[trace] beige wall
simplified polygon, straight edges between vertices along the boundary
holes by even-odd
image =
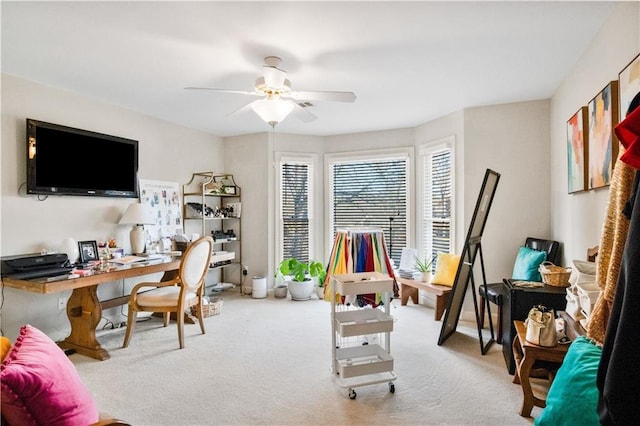
[[[618,74],[640,51],[640,2],[625,2],[616,5],[603,28],[583,54],[573,70],[560,86],[551,99],[551,139],[550,143],[551,187],[552,235],[558,240],[564,243],[564,261],[567,265],[574,259],[585,259],[587,248],[599,244],[605,210],[610,190],[605,188],[572,194],[567,193],[568,184],[567,176],[566,121],[582,106],[586,106],[610,81],[618,79]]]
[[[221,138],[164,122],[141,114],[70,93],[2,74],[2,159],[1,252],[3,256],[37,252],[43,249],[56,250],[63,239],[69,237],[79,240],[103,240],[114,235],[121,246],[128,247],[129,227],[116,224],[132,199],[93,197],[49,197],[43,201],[37,201],[36,197],[24,195],[24,188],[19,194],[19,187],[26,181],[25,162],[25,117],[121,136],[139,141],[139,178],[186,183],[194,171],[219,170],[224,169],[222,160],[223,146]],[[66,337],[69,327],[65,311],[58,310],[58,297],[68,298],[69,292],[50,295],[39,295],[5,288],[2,312],[2,330],[13,338],[22,324],[29,323],[41,329],[54,339]],[[131,282],[100,286],[100,298],[109,298],[112,292],[121,293],[124,285],[130,288]],[[114,170],[99,170],[95,173],[118,173]],[[71,163],[61,167],[74,167]]]

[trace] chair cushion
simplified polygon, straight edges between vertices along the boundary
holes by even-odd
[[[479,285],[479,294],[483,297],[490,300],[493,304],[501,305],[503,301],[504,287],[503,283],[492,283],[487,285],[486,295],[484,289],[484,285]]]
[[[545,261],[547,257],[547,252],[535,250],[524,246],[519,249],[514,266],[512,277],[514,279],[520,280],[541,282],[542,278],[538,270],[541,263]]]
[[[73,364],[64,353],[52,340],[39,330],[29,325],[21,327],[19,336],[0,367],[1,405],[2,415],[9,425],[88,425],[96,422],[99,418],[97,406],[91,394],[82,381]]]
[[[549,390],[546,401],[546,407],[535,421],[535,425],[539,426],[550,425],[556,426],[561,425],[600,425],[597,409],[598,397],[598,390],[596,384],[596,379],[602,352],[601,348],[597,346],[584,336],[580,336],[572,343],[562,364]]]
[[[456,255],[448,253],[439,253],[437,257],[437,261],[435,274],[432,280],[432,284],[435,284],[448,286],[452,286],[456,275],[460,259],[460,255]]]
[[[153,307],[176,306],[180,291],[180,287],[176,286],[169,286],[167,287],[162,287],[140,293],[137,296],[137,302],[140,306]],[[197,297],[196,293],[187,290],[185,298],[186,304],[188,306],[188,302]]]

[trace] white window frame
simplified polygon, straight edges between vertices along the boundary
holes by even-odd
[[[446,149],[451,149],[451,206],[450,233],[449,252],[454,254],[456,239],[456,226],[455,226],[457,214],[456,206],[455,181],[456,162],[455,147],[455,136],[451,135],[440,139],[424,143],[418,146],[417,164],[417,217],[416,226],[417,230],[416,235],[417,242],[420,255],[423,258],[429,255],[431,251],[430,247],[425,246],[424,241],[428,238],[425,238],[426,229],[424,208],[427,189],[425,185],[426,176],[425,175],[428,171],[425,167],[425,157],[430,156]]]

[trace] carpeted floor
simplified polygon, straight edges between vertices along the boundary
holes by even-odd
[[[224,292],[222,314],[205,319],[207,334],[201,335],[197,325],[185,325],[185,349],[179,350],[175,323],[163,329],[160,318],[138,323],[129,348],[121,349],[125,328],[99,333],[99,339],[112,357],[101,362],[77,354],[70,356],[84,381],[93,392],[101,410],[136,425],[225,425],[229,424],[300,425],[306,424],[331,425],[350,424],[383,425],[530,425],[534,421],[518,416],[523,394],[506,370],[500,345],[494,344],[486,355],[481,355],[475,324],[459,323],[456,333],[441,346],[437,345],[441,322],[433,321],[433,309],[420,305],[400,306],[399,299],[392,302],[392,314],[396,320],[391,335],[391,353],[394,357],[395,393],[390,393],[387,383],[357,387],[357,399],[351,400],[331,370],[331,346],[330,303],[315,299],[304,303],[285,299],[254,299],[231,292]],[[540,408],[533,408],[533,417],[540,414]]]

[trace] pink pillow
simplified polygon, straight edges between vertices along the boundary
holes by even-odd
[[[2,416],[11,425],[89,425],[98,421],[98,409],[93,397],[80,378],[74,366],[61,349],[47,336],[39,330],[29,325],[21,327],[19,336],[0,367],[1,405]]]

